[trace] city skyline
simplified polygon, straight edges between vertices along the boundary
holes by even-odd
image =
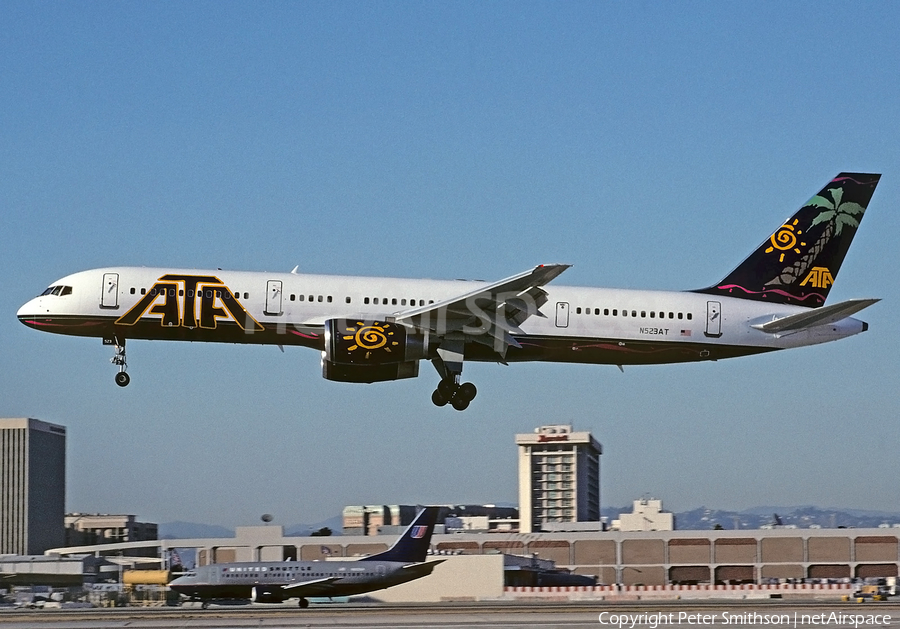
[[[286,522],[321,522],[346,504],[517,501],[515,435],[554,422],[591,432],[604,447],[600,506],[626,504],[645,493],[662,497],[673,512],[708,504],[733,510],[764,504],[820,504],[862,509],[900,503],[897,484],[877,482],[891,470],[900,436],[894,392],[900,389],[897,343],[900,291],[890,271],[900,224],[900,134],[896,122],[899,9],[893,6],[724,6],[702,2],[665,6],[542,3],[174,5],[7,3],[0,47],[4,149],[0,154],[0,263],[5,274],[0,299],[0,416],[33,418],[67,427],[67,511],[135,513],[144,521],[210,521],[230,526],[256,523],[263,512]],[[838,343],[721,362],[629,368],[546,364],[466,364],[466,378],[478,383],[478,404],[459,415],[428,401],[438,375],[425,363],[418,379],[359,386],[323,381],[318,353],[304,349],[137,341],[128,344],[130,387],[113,385],[112,351],[97,340],[41,334],[18,323],[16,309],[67,273],[112,265],[216,268],[411,277],[499,279],[541,263],[569,263],[561,284],[676,290],[699,288],[721,279],[829,179],[842,171],[884,173],[829,299],[883,298],[860,315],[870,331]]]

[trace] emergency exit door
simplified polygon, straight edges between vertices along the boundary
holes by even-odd
[[[102,283],[102,289],[100,307],[107,309],[114,309],[118,308],[118,273],[104,273]]]
[[[267,284],[266,301],[265,314],[272,316],[282,314],[282,303],[283,299],[282,290],[282,281],[278,280],[269,280]]]
[[[569,302],[558,302],[556,310],[556,326],[564,328],[568,326],[569,318]]]
[[[707,301],[707,319],[705,336],[717,338],[722,336],[722,322],[721,303],[716,301]]]

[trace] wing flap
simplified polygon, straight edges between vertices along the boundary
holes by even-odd
[[[292,596],[304,596],[306,595],[313,596],[327,590],[323,587],[331,584],[341,579],[338,577],[328,577],[289,584],[282,586],[283,590],[291,593]]]
[[[464,332],[464,338],[493,347],[503,357],[509,346],[520,347],[511,334],[524,334],[519,326],[530,316],[544,316],[539,309],[547,300],[547,294],[541,287],[556,278],[571,265],[562,264],[539,265],[539,266],[496,282],[484,284],[468,292],[440,302],[402,312],[395,317],[395,321],[431,331],[440,335]]]
[[[764,323],[754,324],[752,328],[768,333],[776,333],[791,332],[812,327],[834,323],[850,316],[881,300],[879,299],[855,299],[821,307],[775,319]]]

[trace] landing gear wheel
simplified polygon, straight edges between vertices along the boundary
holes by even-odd
[[[455,397],[451,402],[451,404],[456,411],[462,411],[466,409],[469,405],[470,401],[459,397]]]
[[[460,385],[456,395],[457,398],[469,401],[473,400],[477,394],[477,388],[473,383],[467,382]]]
[[[300,598],[299,603],[299,607],[303,609],[305,609],[309,607],[309,602],[308,600],[304,598]]]
[[[123,371],[124,372],[118,372],[115,376],[115,381],[118,386],[123,387],[127,386],[130,382],[130,377],[127,373]]]
[[[457,391],[459,386],[451,380],[446,379],[442,379],[437,386],[437,391],[444,399],[449,400],[453,398]]]
[[[436,389],[432,394],[431,399],[433,404],[439,407],[445,406],[449,401],[442,395],[440,391]]]
[[[205,610],[209,608],[209,602],[207,601],[203,601],[201,604],[201,608]]]

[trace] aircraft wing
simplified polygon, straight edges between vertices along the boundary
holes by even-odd
[[[290,593],[291,596],[301,596],[299,597],[311,596],[328,595],[328,586],[341,579],[339,577],[329,577],[288,584],[281,587],[283,590]]]
[[[812,327],[834,323],[850,316],[881,300],[879,299],[853,299],[830,305],[824,306],[751,326],[756,329],[769,333],[791,332]]]
[[[520,347],[510,333],[524,334],[519,327],[528,317],[535,315],[544,317],[539,308],[547,302],[547,293],[541,288],[564,272],[570,265],[560,264],[538,265],[532,269],[493,283],[488,283],[461,295],[439,302],[401,312],[394,317],[396,322],[408,324],[444,336],[455,333],[496,348],[504,356],[508,346]]]

